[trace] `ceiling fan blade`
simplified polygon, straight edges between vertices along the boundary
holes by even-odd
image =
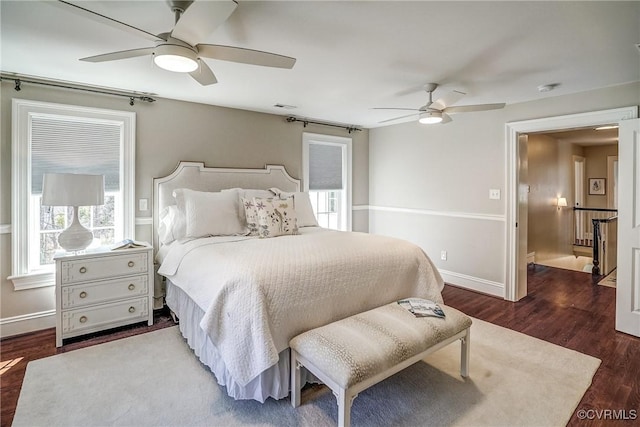
[[[45,2],[53,5],[57,5],[63,7],[67,10],[70,10],[80,15],[101,23],[109,25],[120,30],[123,30],[133,34],[155,42],[167,39],[125,23],[90,10],[67,1],[59,0],[56,2]]]
[[[371,109],[378,110],[392,110],[411,111],[421,111],[420,109],[412,108],[405,108],[387,107],[375,107]]]
[[[271,67],[291,69],[296,62],[295,58],[285,56],[267,52],[243,48],[219,45],[203,44],[198,44],[196,47],[200,55],[208,58],[233,62]]]
[[[442,113],[442,118],[443,120],[439,123],[442,124],[443,124],[451,122],[452,120],[451,116],[445,113]]]
[[[417,116],[416,112],[412,114],[406,115],[385,120],[377,122],[380,123],[385,123],[393,121],[398,120],[409,117],[413,116]]]
[[[461,99],[465,94],[465,93],[454,90],[433,102],[429,107],[438,110],[442,110],[455,103]]]
[[[217,80],[213,72],[207,64],[201,59],[197,62],[199,62],[199,67],[194,71],[189,73],[191,77],[195,79],[199,83],[204,86],[205,86],[217,83]]]
[[[229,18],[237,6],[236,2],[230,0],[224,1],[195,1],[182,13],[171,34],[172,37],[179,39],[193,45],[204,40]]]
[[[503,108],[505,105],[505,103],[495,103],[493,104],[482,104],[462,106],[456,106],[445,108],[444,111],[448,113],[455,113],[472,112],[499,109]]]
[[[135,57],[143,56],[152,54],[155,48],[151,47],[152,48],[141,48],[115,52],[82,58],[79,60],[89,62],[101,62],[108,61],[125,59]]]

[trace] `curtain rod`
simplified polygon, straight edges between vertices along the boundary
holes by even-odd
[[[342,128],[348,131],[349,134],[355,131],[361,131],[363,130],[357,127],[339,124],[334,124],[332,123],[315,121],[304,119],[300,119],[293,116],[286,117],[286,121],[291,123],[296,122],[302,122],[305,128],[309,124],[313,124],[332,127]]]
[[[134,92],[119,91],[116,89],[102,88],[95,86],[83,85],[67,82],[29,76],[25,76],[13,73],[8,73],[0,72],[0,81],[5,80],[14,81],[15,85],[14,90],[20,92],[22,83],[40,85],[88,92],[129,98],[129,104],[133,106],[135,100],[137,100],[151,103],[157,100],[148,95],[151,94],[141,94]]]

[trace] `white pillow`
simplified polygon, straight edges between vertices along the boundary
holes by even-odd
[[[258,221],[258,233],[261,238],[275,237],[282,235],[291,235],[298,234],[297,220],[296,213],[293,207],[293,197],[285,200],[274,198],[254,198],[253,201],[257,213]]]
[[[177,189],[175,193],[179,211],[183,209],[186,222],[186,237],[195,237],[244,234],[246,229],[239,219],[238,207],[238,195],[236,191],[222,192],[204,192],[185,189],[180,189],[182,194]]]
[[[172,205],[164,208],[159,215],[158,236],[160,242],[164,245],[169,244],[175,240],[185,237],[186,233],[186,224],[184,214],[180,212],[176,205]]]
[[[297,227],[319,226],[313,210],[308,192],[285,192],[277,188],[271,188],[270,191],[277,195],[281,199],[286,199],[293,196],[296,215],[298,220]]]

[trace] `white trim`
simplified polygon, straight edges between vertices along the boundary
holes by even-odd
[[[31,119],[37,115],[72,116],[88,118],[95,120],[119,123],[122,130],[123,144],[121,148],[122,162],[122,194],[124,218],[123,236],[133,236],[135,229],[135,151],[136,113],[98,108],[35,101],[13,98],[12,103],[12,182],[11,208],[13,220],[11,226],[12,240],[11,273],[13,277],[19,278],[30,275],[29,256],[30,245],[23,242],[30,237],[29,223],[30,201],[25,195],[31,192]],[[33,283],[25,285],[29,288]],[[13,285],[21,287],[18,283]]]
[[[472,276],[445,270],[439,268],[438,270],[446,283],[456,286],[464,287],[464,288],[486,294],[502,298],[504,294],[504,284]]]
[[[153,217],[136,217],[135,220],[135,224],[136,226],[143,225],[153,225]]]
[[[372,211],[380,211],[402,213],[406,213],[422,215],[439,216],[470,219],[485,220],[504,222],[506,219],[504,215],[494,214],[471,213],[465,212],[447,211],[427,210],[423,209],[403,208],[368,205],[367,208]]]
[[[55,271],[48,271],[46,272],[39,272],[16,276],[10,276],[6,279],[13,282],[15,291],[19,291],[38,288],[45,287],[55,286]]]
[[[505,158],[506,183],[507,183],[505,200],[506,208],[506,253],[507,259],[506,266],[505,300],[516,301],[518,293],[517,275],[518,271],[517,258],[517,230],[516,226],[518,206],[517,188],[518,180],[518,138],[520,134],[533,132],[550,131],[610,124],[638,117],[638,106],[631,106],[621,108],[537,119],[506,123],[505,128],[505,139],[506,143]]]
[[[11,232],[11,224],[0,224],[0,234],[10,234]]]
[[[0,336],[3,338],[7,337],[55,327],[55,309],[44,311],[6,318],[0,318]]]
[[[303,191],[309,192],[309,144],[314,143],[343,146],[346,151],[346,161],[343,162],[343,175],[346,179],[346,193],[345,197],[347,205],[343,208],[346,213],[346,231],[352,231],[352,212],[353,208],[352,203],[352,138],[304,132],[303,134],[302,155],[302,171]]]
[[[352,211],[369,210],[371,209],[369,205],[352,205]]]

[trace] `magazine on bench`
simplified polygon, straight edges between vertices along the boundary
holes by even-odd
[[[439,305],[433,301],[420,298],[409,298],[407,299],[399,300],[398,304],[412,313],[417,317],[433,317],[444,318],[445,314]]]

